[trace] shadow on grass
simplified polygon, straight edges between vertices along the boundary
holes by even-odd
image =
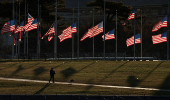
[[[11,76],[14,75],[25,68],[22,67],[22,65],[19,65],[17,69],[17,70],[14,71],[11,75]]]
[[[126,62],[119,66],[107,75],[102,79],[101,80],[100,82],[104,81],[106,79],[116,71],[123,66],[129,62],[127,60]]]
[[[24,69],[28,69],[36,66],[41,63],[39,62],[27,68]]]
[[[92,62],[92,63],[84,67],[77,72],[79,72],[90,66],[94,64],[96,62]]]
[[[139,80],[134,76],[129,76],[127,80],[128,83],[130,87],[136,87],[140,82],[140,80]]]
[[[164,61],[161,62],[153,69],[145,76],[143,80],[147,79],[152,73],[152,72],[158,68],[163,62]]]
[[[42,67],[40,67],[34,70],[35,76],[39,75],[46,71],[48,71]]]
[[[18,64],[16,63],[14,64],[11,65],[11,66],[1,69],[0,70],[4,70],[14,66]]]
[[[159,89],[168,90],[170,90],[170,73],[169,76],[167,76],[163,83],[160,85]],[[169,96],[170,95],[170,91],[157,91],[153,94],[156,95],[168,95]]]
[[[68,68],[60,72],[61,74],[62,72],[62,76],[63,74],[65,78],[67,78],[72,75],[76,73],[77,71],[73,68],[69,67],[71,68]]]
[[[51,85],[52,84],[47,83],[45,86],[33,94],[39,94],[44,91],[47,87]]]

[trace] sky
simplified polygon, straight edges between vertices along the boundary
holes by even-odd
[[[116,1],[120,2],[121,1],[126,5],[128,5],[133,6],[134,4],[137,5],[148,5],[163,4],[168,4],[166,3],[170,2],[170,0],[107,0],[108,1]],[[66,3],[66,8],[74,8],[78,7],[78,3],[77,2],[78,0],[64,0],[66,1],[65,5]],[[79,8],[80,7],[86,7],[86,3],[90,2],[91,1],[95,1],[93,0],[79,0]],[[133,2],[135,1],[135,3]]]

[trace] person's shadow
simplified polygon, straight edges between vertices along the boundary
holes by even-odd
[[[33,94],[39,94],[44,91],[47,87],[51,85],[52,84],[47,83],[45,86]]]

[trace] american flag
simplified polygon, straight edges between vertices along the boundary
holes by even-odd
[[[126,40],[127,47],[133,45],[134,43],[134,36],[132,36],[132,37]],[[135,44],[140,43],[141,43],[140,37],[140,33],[138,34],[136,34],[135,37]]]
[[[60,42],[64,41],[65,39],[72,38],[72,35],[71,34],[66,36],[63,34],[62,34],[58,36],[60,40]]]
[[[157,43],[167,42],[167,32],[157,35],[153,35],[152,38],[153,44],[159,44]]]
[[[49,34],[48,39],[48,41],[51,41],[53,38],[55,34],[53,33],[51,34]]]
[[[167,27],[167,17],[166,15],[163,19],[153,26],[152,32],[154,32],[158,30],[162,27]]]
[[[28,22],[24,27],[25,30],[31,25],[34,20],[34,19],[28,12]]]
[[[60,40],[60,42],[61,42],[66,39],[71,38],[72,38],[72,33],[73,33],[77,32],[76,27],[76,22],[74,23],[70,26],[63,30],[61,35],[58,36]]]
[[[97,29],[93,31],[91,32],[93,32],[91,36],[90,37],[90,38],[95,36],[103,32],[103,20],[102,22],[95,26],[95,29],[97,26]]]
[[[130,14],[128,18],[122,25],[124,25],[128,22],[127,21],[135,18],[135,7],[132,12]]]
[[[1,31],[1,34],[6,33],[8,33],[10,29],[10,21],[6,22],[8,23],[5,23]]]
[[[16,29],[14,33],[17,33],[21,31],[24,31],[23,26],[24,28],[24,21],[22,21],[18,27]]]
[[[18,35],[19,42],[21,42],[21,30]]]
[[[114,39],[115,39],[114,33],[114,29],[105,34],[105,40]],[[104,40],[104,35],[102,37]]]
[[[37,17],[32,23],[25,31],[26,32],[30,31],[34,29],[37,29]]]
[[[129,16],[128,19],[129,20],[136,18],[135,17],[135,7]]]
[[[55,33],[55,27],[54,29],[55,25],[54,22],[50,28],[46,33],[41,39],[43,39],[47,36],[53,33]]]
[[[1,31],[1,34],[11,32],[15,30],[15,20],[11,20],[6,23],[4,25]]]

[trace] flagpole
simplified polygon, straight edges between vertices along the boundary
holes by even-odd
[[[93,59],[94,57],[94,36],[93,38]],[[93,10],[93,28],[94,26],[94,8]]]
[[[72,58],[74,58],[74,34],[72,34]],[[73,24],[74,22],[74,7],[73,9]]]
[[[12,56],[14,56],[14,40],[13,40],[13,44],[12,44]],[[13,0],[13,20],[14,20],[14,0]],[[13,36],[14,37],[14,36]],[[13,38],[14,39],[14,38]]]
[[[167,34],[167,60],[169,60],[169,1],[168,4],[168,10],[167,23],[167,31],[168,29]]]
[[[142,9],[141,12],[141,61],[142,59],[142,54],[143,56],[142,51]]]
[[[79,0],[78,1],[78,25],[77,38],[77,59],[79,59]]]
[[[27,38],[26,40],[27,40],[26,44],[27,42],[27,48],[26,46],[27,50],[27,58],[28,56],[28,32],[25,33]],[[27,15],[28,13],[28,3],[27,5]]]
[[[39,40],[39,0],[38,1],[38,14],[37,27],[37,56],[39,59],[39,42],[38,44]]]
[[[117,9],[116,11],[116,57],[115,55],[117,61]]]
[[[25,33],[24,40],[24,56],[26,53],[26,35]],[[24,25],[26,25],[26,5],[26,0],[25,1],[25,19],[24,23],[25,23]]]
[[[41,4],[40,6],[40,11],[39,15],[40,13],[39,18],[39,24],[40,22],[39,27],[38,39],[39,47],[39,53],[40,55],[41,47],[41,36],[40,38],[41,34],[40,36],[41,32],[41,25],[40,27],[41,23]]]
[[[135,60],[135,16],[134,18],[134,62]],[[135,11],[135,7],[134,5],[134,9]],[[136,3],[136,0],[135,1]]]
[[[105,1],[105,0],[104,1],[104,26],[102,27],[104,27],[103,31],[104,35],[104,45],[103,49],[104,49],[103,51],[104,55],[103,56],[105,60]]]
[[[18,33],[18,57],[20,53],[20,48],[19,35],[21,33]],[[20,2],[19,4],[19,25],[20,23]]]
[[[54,57],[57,58],[57,0],[56,0],[56,4],[55,11],[56,9],[55,14],[55,30],[54,43]]]
[[[18,54],[17,55],[18,48],[17,50],[18,46],[17,48],[18,43],[17,38],[17,34],[15,34],[16,39],[15,37],[16,41],[16,57]],[[17,17],[18,9],[17,11],[18,3],[16,2],[17,3],[16,6],[16,17],[15,15],[16,19],[17,21]],[[18,1],[19,0],[17,0],[17,1]],[[15,22],[15,24],[16,24],[16,23]],[[16,27],[16,26],[15,25],[15,27]]]

